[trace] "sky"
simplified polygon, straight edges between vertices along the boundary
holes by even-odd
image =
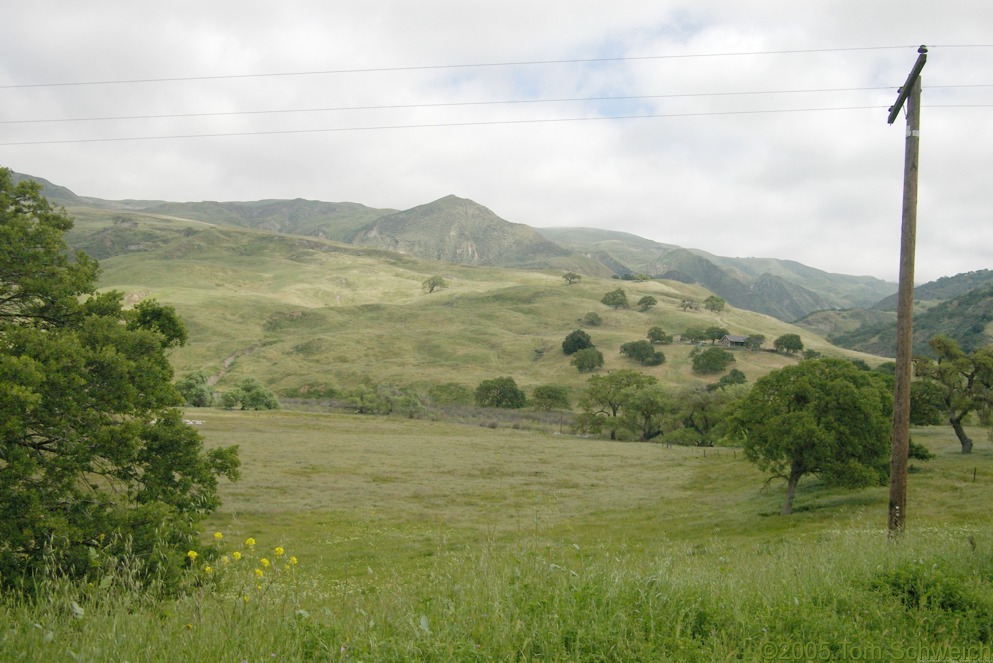
[[[301,198],[406,210],[452,194],[478,202],[508,221],[539,227],[594,226],[725,256],[789,259],[830,272],[898,280],[906,124],[903,112],[891,126],[885,120],[923,45],[929,46],[922,95],[916,265],[916,283],[993,266],[993,4],[984,0],[749,0],[370,0],[194,1],[36,0],[6,4],[0,24],[0,166],[44,178],[87,197],[181,201]]]

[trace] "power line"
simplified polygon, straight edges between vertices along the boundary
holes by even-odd
[[[477,68],[488,68],[569,64],[586,64],[633,61],[780,55],[888,50],[913,48],[917,46],[900,45],[896,46],[883,46],[734,52],[718,53],[654,55],[648,56],[630,56],[501,62],[403,66],[367,68],[237,74],[150,78],[120,79],[34,83],[0,85],[0,89],[20,89],[29,88],[135,84],[245,79],[324,75],[332,75]]]
[[[34,124],[155,119],[167,119],[275,114],[385,110],[527,104],[620,101],[631,101],[661,99],[709,97],[844,92],[889,90],[893,90],[896,86],[878,86],[871,87],[789,90],[774,90],[646,95],[584,97],[535,99],[526,99],[408,104],[351,106],[331,107],[209,112],[92,117],[38,119],[0,120],[0,124]]]
[[[174,135],[115,137],[80,139],[63,139],[13,142],[0,142],[0,147],[61,144],[146,141],[227,137],[329,133],[436,128],[534,124],[597,121],[719,116],[796,113],[832,111],[863,110],[880,110],[882,106],[849,106],[844,107],[718,111],[586,117],[481,121],[394,125],[386,125],[280,130]]]

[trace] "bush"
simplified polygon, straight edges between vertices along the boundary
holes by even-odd
[[[187,405],[195,407],[209,407],[213,405],[214,397],[213,391],[209,385],[209,377],[206,372],[202,370],[198,370],[188,375],[176,383],[176,388],[183,397]]]
[[[582,323],[588,326],[595,327],[603,325],[603,319],[598,313],[594,312],[587,312],[582,319]]]
[[[279,409],[280,405],[276,395],[255,378],[246,378],[239,382],[235,389],[221,394],[222,405],[229,410],[239,405],[241,410],[270,410]]]
[[[526,405],[526,396],[511,377],[501,377],[482,381],[478,386],[475,392],[475,404],[482,407],[507,408],[511,409],[522,408]]]
[[[566,336],[562,343],[563,354],[570,355],[587,348],[594,347],[590,335],[583,330],[577,329]]]
[[[590,347],[581,350],[575,353],[571,362],[581,373],[587,372],[591,372],[603,366],[604,362],[602,353],[594,347]]]
[[[570,405],[568,391],[565,387],[557,385],[539,385],[532,390],[531,406],[537,410],[569,409]]]
[[[692,361],[693,371],[702,374],[712,374],[719,373],[725,370],[731,363],[735,362],[734,356],[729,352],[717,347],[711,347],[695,355]]]

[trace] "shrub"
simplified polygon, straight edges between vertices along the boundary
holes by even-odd
[[[482,407],[507,408],[514,409],[524,407],[526,403],[526,396],[511,377],[500,377],[480,382],[475,392],[475,404]]]
[[[594,347],[590,335],[583,330],[577,329],[566,336],[562,343],[563,354],[570,355],[587,348]]]

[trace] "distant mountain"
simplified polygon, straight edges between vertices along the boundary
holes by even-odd
[[[53,201],[73,208],[73,213],[103,216],[107,222],[99,232],[78,238],[79,244],[103,258],[125,252],[146,251],[166,240],[172,233],[145,231],[141,217],[185,220],[285,234],[312,236],[460,264],[536,269],[569,270],[592,276],[617,276],[623,278],[637,274],[701,285],[737,307],[771,315],[786,322],[800,318],[816,310],[867,306],[894,292],[896,285],[868,277],[831,274],[788,260],[720,257],[701,251],[656,242],[627,233],[586,228],[535,228],[504,220],[490,210],[470,200],[451,196],[404,211],[371,208],[357,203],[334,203],[299,199],[222,202],[109,201],[83,197],[38,177],[19,176],[40,181]]]
[[[931,302],[948,300],[968,293],[973,290],[993,285],[993,270],[979,270],[951,276],[942,277],[914,288],[914,298],[916,302]],[[873,306],[874,309],[888,311],[897,311],[897,295],[894,294],[881,300]]]
[[[785,321],[791,321],[818,310],[871,305],[896,290],[896,285],[872,277],[832,274],[806,266],[794,261],[756,258],[730,258],[717,256],[703,251],[654,242],[628,233],[580,228],[542,228],[539,232],[560,244],[598,260],[620,275],[643,273],[653,277],[699,284],[726,299],[731,305],[767,314]]]
[[[990,332],[990,324],[993,320],[993,285],[978,288],[917,311],[913,323],[913,350],[915,354],[929,354],[928,340],[939,333],[953,339],[968,352],[993,342],[993,336]],[[841,347],[887,356],[895,355],[896,337],[895,313],[875,310],[866,313],[885,316],[890,318],[867,319],[865,323],[854,330],[825,335],[831,342]],[[929,289],[930,283],[918,289],[931,296],[944,291],[950,281],[955,281],[958,277],[950,277],[945,284]],[[960,282],[968,282],[971,277],[963,274]],[[817,331],[800,320],[797,324]]]
[[[526,268],[545,268],[560,266],[605,272],[595,261],[581,258],[571,251],[546,238],[530,226],[508,222],[478,203],[451,195],[430,203],[378,218],[362,227],[347,239],[349,243],[376,247],[408,255],[460,264]]]

